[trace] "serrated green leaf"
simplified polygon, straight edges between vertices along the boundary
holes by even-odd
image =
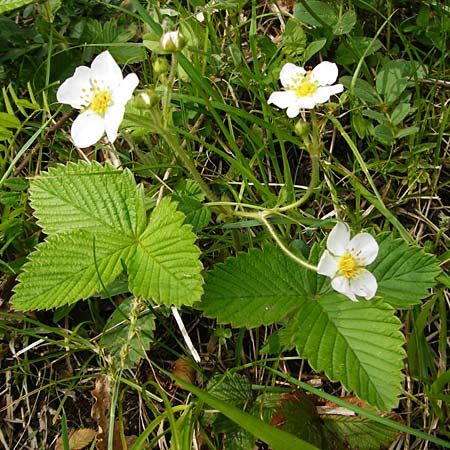
[[[129,278],[129,287],[136,296],[140,295],[166,305],[190,305],[199,300],[202,293],[203,280],[201,274],[202,266],[199,260],[199,250],[194,244],[196,237],[192,232],[189,225],[183,225],[185,217],[182,213],[176,210],[178,204],[165,197],[153,210],[147,228],[139,238],[136,251],[128,266]]]
[[[134,248],[134,240],[118,234],[105,233],[96,235],[85,230],[69,233],[49,236],[46,241],[38,245],[37,250],[29,255],[29,261],[23,265],[23,271],[18,277],[19,284],[15,288],[15,293],[10,301],[16,310],[47,309],[72,303],[78,300],[87,298],[115,279],[123,270],[122,261],[127,261]]]
[[[348,416],[324,415],[322,419],[329,440],[335,443],[337,450],[355,449],[362,450],[378,450],[386,448],[395,440],[400,433],[399,431],[385,425],[366,419],[356,416]]]
[[[425,253],[422,248],[408,246],[402,239],[394,239],[388,232],[377,237],[379,251],[376,261],[370,265],[369,269],[377,279],[378,283],[377,295],[383,298],[385,302],[398,309],[405,309],[420,302],[428,295],[428,291],[436,284],[436,278],[441,271],[436,258],[432,255]]]
[[[224,375],[217,375],[212,377],[208,384],[208,391],[214,394],[214,396],[231,404],[242,408],[253,400],[251,385],[247,377],[236,373],[227,373]]]
[[[397,396],[401,393],[402,361],[405,355],[403,348],[404,338],[400,331],[401,324],[390,305],[376,301],[352,302],[343,296],[336,294],[327,294],[314,301],[307,302],[301,307],[290,328],[294,330],[293,338],[300,356],[308,359],[311,366],[317,370],[325,372],[330,379],[339,381],[348,389],[353,391],[362,399],[383,410],[388,410],[396,406],[398,402]]]
[[[122,234],[126,236],[138,236],[145,228],[146,218],[142,188],[137,186],[130,170],[119,170],[109,165],[103,166],[96,162],[89,163],[80,162],[76,164],[59,165],[42,174],[32,181],[30,189],[30,200],[39,224],[47,234],[58,233],[83,229],[101,233],[106,232]]]
[[[131,368],[141,359],[145,357],[145,352],[149,349],[155,327],[154,315],[148,311],[140,315],[134,321],[130,319],[140,312],[135,309],[141,307],[131,297],[123,301],[115,310],[106,324],[104,333],[101,340],[101,346],[110,357],[116,360],[120,359],[120,368]]]
[[[236,327],[255,327],[274,323],[285,316],[293,309],[300,306],[305,302],[309,295],[315,292],[315,286],[311,286],[313,280],[307,277],[312,274],[313,278],[317,278],[315,273],[305,269],[274,246],[268,246],[262,250],[254,249],[247,253],[240,253],[235,257],[229,258],[222,264],[217,265],[208,275],[205,282],[205,292],[199,307],[206,316],[216,318],[219,323],[230,323]]]

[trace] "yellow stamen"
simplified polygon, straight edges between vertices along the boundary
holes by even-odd
[[[311,79],[311,71],[308,71],[306,75],[299,77],[296,81],[295,88],[294,86],[295,94],[299,97],[304,97],[313,94],[317,89],[317,82],[312,80]]]
[[[347,252],[340,258],[338,266],[339,270],[346,279],[352,279],[356,277],[360,272],[361,267],[360,262],[354,256]]]
[[[111,104],[112,100],[112,96],[111,91],[107,90],[96,90],[96,91],[91,98],[90,103],[88,109],[92,110],[96,114],[103,116],[108,108]]]

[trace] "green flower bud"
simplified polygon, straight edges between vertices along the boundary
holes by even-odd
[[[156,76],[169,72],[170,68],[169,62],[166,57],[160,57],[162,58],[157,58],[153,63],[153,70]]]
[[[296,134],[300,137],[304,137],[308,135],[310,131],[310,126],[309,122],[304,121],[300,119],[296,124],[294,128]]]
[[[146,90],[141,92],[133,97],[130,101],[131,106],[143,110],[149,110],[159,102],[159,97],[152,88]]]

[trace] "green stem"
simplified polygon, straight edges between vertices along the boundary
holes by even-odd
[[[288,205],[281,207],[270,209],[269,212],[284,212],[288,210],[298,208],[306,202],[310,198],[314,191],[318,183],[319,179],[319,154],[310,154],[312,167],[311,174],[311,179],[307,189],[304,195],[298,200]]]
[[[168,128],[170,112],[170,108],[172,88],[175,81],[176,76],[178,68],[178,61],[177,54],[173,52],[171,59],[171,67],[168,78],[165,82],[165,87],[164,94],[162,99],[163,117],[163,128],[166,129]]]
[[[219,202],[219,199],[211,190],[197,170],[193,161],[189,157],[179,143],[176,137],[166,129],[159,128],[158,132],[163,139],[165,140],[169,147],[174,153],[188,171],[193,179],[197,182],[206,196],[210,202]],[[219,208],[224,210],[226,209],[219,205]],[[227,213],[228,216],[228,210]]]
[[[311,172],[311,178],[306,192],[300,199],[288,205],[281,207],[271,209],[270,211],[275,213],[278,212],[284,212],[288,210],[298,208],[306,202],[312,195],[319,181],[319,161],[322,145],[318,121],[314,110],[310,111],[311,123],[311,134],[304,137],[304,142],[311,159],[311,163],[312,167]]]
[[[289,257],[307,269],[317,272],[317,267],[309,263],[305,260],[297,256],[290,251],[281,240],[276,233],[274,229],[270,223],[267,219],[267,217],[270,213],[270,211],[266,211],[268,212],[263,212],[257,215],[258,219],[266,226],[270,233],[273,238],[282,251]]]

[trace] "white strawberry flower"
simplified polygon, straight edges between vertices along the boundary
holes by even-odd
[[[303,68],[287,62],[283,67],[280,73],[280,82],[285,90],[272,93],[268,100],[268,104],[273,104],[282,109],[287,109],[287,113],[288,117],[292,118],[297,116],[301,109],[313,109],[318,104],[327,102],[331,96],[342,92],[344,88],[342,84],[334,84],[338,76],[338,69],[335,63],[324,61],[319,64],[311,71],[307,71]]]
[[[342,222],[338,222],[329,235],[327,241],[327,248],[321,256],[318,266],[318,273],[330,277],[333,289],[349,298],[353,301],[358,301],[356,296],[361,296],[369,300],[375,296],[378,287],[376,278],[365,267],[374,261],[378,254],[379,247],[374,237],[367,233],[359,233],[350,240],[350,230],[348,226]]]
[[[79,148],[84,148],[94,144],[100,140],[105,133],[112,144],[116,139],[119,127],[123,119],[126,104],[131,97],[139,81],[137,75],[133,73],[123,78],[121,70],[114,59],[108,51],[104,51],[93,60],[91,67],[81,66],[76,68],[74,75],[63,82],[56,93],[58,102],[70,105],[82,111],[74,121],[71,128],[71,135],[74,142]]]

